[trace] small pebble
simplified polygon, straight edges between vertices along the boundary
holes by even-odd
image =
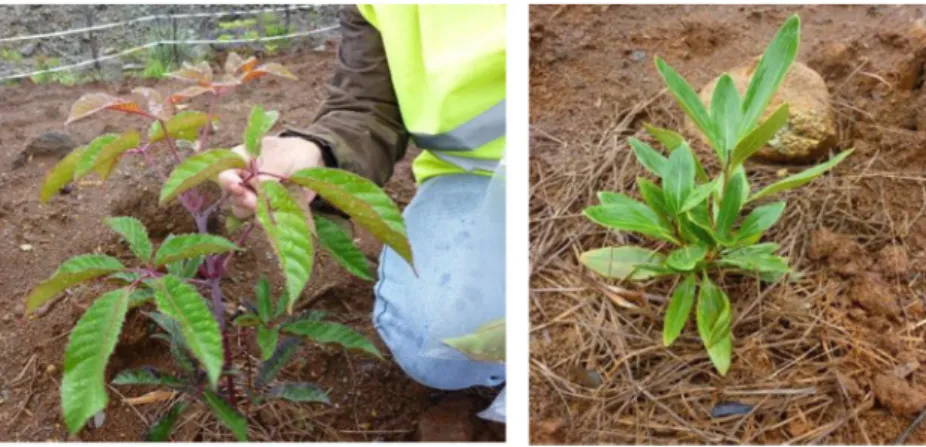
[[[636,50],[632,52],[631,56],[630,56],[633,61],[638,62],[639,62],[645,59],[647,55],[646,51],[642,50]]]
[[[752,410],[753,406],[740,403],[733,402],[731,403],[718,403],[712,410],[710,415],[714,418],[720,418],[728,416],[748,414]]]
[[[30,244],[23,244],[18,247],[24,252],[30,252],[33,250],[33,246]]]
[[[779,170],[776,173],[777,177],[782,178],[788,175],[788,170],[784,168]]]
[[[46,368],[46,373],[49,375],[53,375],[56,373],[57,369],[57,367],[53,364],[49,364]]]

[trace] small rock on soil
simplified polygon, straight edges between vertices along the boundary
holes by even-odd
[[[890,285],[883,280],[879,275],[871,273],[867,273],[858,277],[853,281],[850,293],[852,301],[860,306],[873,315],[887,317],[893,317],[899,315],[901,311],[896,299],[891,291]]]
[[[821,228],[812,234],[808,253],[808,257],[813,260],[826,260],[830,268],[838,273],[849,276],[856,275],[867,270],[872,262],[864,249],[850,236],[835,233],[825,228]]]
[[[25,165],[25,163],[35,157],[47,157],[55,159],[59,159],[64,157],[78,145],[70,136],[64,133],[49,131],[41,134],[27,143],[23,150],[12,163],[12,168],[17,169]]]
[[[879,403],[895,414],[903,416],[911,416],[915,415],[926,408],[926,391],[919,387],[913,387],[907,381],[892,374],[883,374],[876,376],[873,382],[873,391]]]
[[[906,249],[902,246],[898,245],[889,245],[880,251],[878,257],[878,264],[882,272],[888,275],[900,276],[905,275],[909,272],[910,268],[909,259]]]

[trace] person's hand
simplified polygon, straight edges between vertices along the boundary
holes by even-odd
[[[312,167],[320,167],[324,166],[323,156],[320,148],[313,143],[299,137],[264,137],[262,141],[261,154],[257,159],[258,171],[269,175],[259,175],[247,181],[250,187],[244,185],[242,175],[246,175],[245,171],[234,169],[221,172],[218,178],[221,188],[228,193],[233,214],[239,218],[246,218],[254,213],[257,203],[257,198],[252,188],[259,182],[269,180],[276,180],[280,177],[286,177],[299,170]],[[249,161],[250,159],[245,147],[241,145],[231,149]],[[315,192],[304,190],[304,200],[303,204],[307,205],[315,198]]]

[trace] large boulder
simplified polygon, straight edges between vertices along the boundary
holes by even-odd
[[[779,162],[805,162],[814,160],[833,148],[837,142],[835,118],[826,84],[819,74],[802,63],[795,62],[761,119],[760,124],[783,103],[789,103],[789,121],[768,144],[752,157],[758,159]],[[741,95],[744,95],[750,79],[758,63],[758,58],[749,63],[733,69],[729,73]],[[710,102],[719,76],[705,86],[698,95],[710,111]],[[685,124],[689,132],[697,135],[706,145],[707,142],[689,119]]]

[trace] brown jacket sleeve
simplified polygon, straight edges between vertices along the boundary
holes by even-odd
[[[281,136],[300,136],[320,145],[325,154],[326,164],[353,172],[370,179],[381,186],[391,177],[395,165],[405,154],[409,136],[402,121],[387,62],[383,43],[379,32],[363,18],[356,6],[344,6],[339,13],[342,38],[338,52],[337,64],[334,74],[327,87],[328,95],[313,123],[306,129],[287,129]]]

